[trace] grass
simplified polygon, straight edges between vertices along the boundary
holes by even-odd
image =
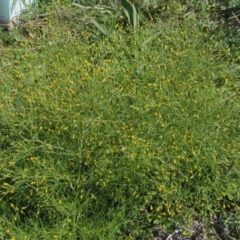
[[[240,97],[239,78],[239,68],[228,47],[221,39],[222,36],[211,36],[194,17],[190,16],[181,23],[174,21],[142,24],[134,34],[125,26],[120,25],[108,36],[103,36],[99,33],[93,34],[92,28],[66,30],[64,21],[48,18],[48,25],[40,29],[28,26],[27,30],[34,33],[35,39],[25,42],[17,42],[12,46],[1,46],[0,89],[0,184],[1,188],[0,197],[0,235],[3,239],[151,239],[154,234],[154,226],[159,225],[163,229],[169,231],[182,227],[187,235],[191,235],[191,225],[194,219],[203,219],[224,216],[229,219],[239,214],[240,186],[239,174],[240,168],[239,101]],[[239,229],[235,229],[239,237]]]

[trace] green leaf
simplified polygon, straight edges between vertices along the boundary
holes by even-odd
[[[71,4],[85,10],[92,9],[92,7],[82,5],[78,3],[75,3],[75,2]]]
[[[128,19],[129,23],[133,28],[135,30],[137,28],[138,24],[138,15],[135,5],[130,3],[130,2],[126,0],[122,0],[122,5],[125,13]]]
[[[162,31],[160,31],[154,35],[146,40],[147,41],[144,41],[142,45],[144,46],[155,39],[155,38],[159,37],[162,33]]]
[[[90,22],[94,24],[97,28],[99,30],[105,35],[107,34],[107,32],[95,19],[91,17],[90,20]]]

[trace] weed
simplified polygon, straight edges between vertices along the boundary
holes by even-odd
[[[156,225],[169,232],[174,232],[174,227],[184,225],[188,235],[195,216],[203,218],[212,217],[219,213],[226,216],[236,213],[239,206],[239,87],[239,68],[231,58],[231,53],[223,42],[219,41],[207,31],[203,31],[202,24],[191,14],[180,23],[175,20],[151,22],[140,25],[132,35],[128,27],[118,23],[109,35],[104,36],[90,26],[74,28],[68,26],[77,26],[68,19],[49,14],[46,25],[42,26],[41,32],[34,26],[24,26],[37,36],[28,42],[18,42],[14,47],[4,48],[2,57],[5,67],[0,69],[0,150],[0,211],[5,213],[0,218],[0,234],[1,238],[38,239],[108,239],[124,238],[147,239],[152,238]],[[236,226],[232,231],[239,234],[239,230]],[[43,35],[44,28],[48,33]]]

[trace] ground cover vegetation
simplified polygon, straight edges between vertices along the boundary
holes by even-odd
[[[168,239],[173,231],[181,229],[184,236],[189,239],[238,239],[240,235],[240,117],[240,67],[239,40],[233,33],[239,34],[239,1],[153,1],[117,2],[103,1],[99,2],[79,1],[72,6],[72,2],[41,2],[31,15],[22,16],[21,27],[11,29],[12,34],[0,31],[0,152],[0,238],[8,239]],[[194,223],[200,224],[199,230],[194,232]]]

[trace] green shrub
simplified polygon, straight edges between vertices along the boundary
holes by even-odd
[[[0,211],[5,213],[0,218],[0,234],[1,238],[36,239],[114,239],[128,238],[148,239],[152,237],[154,226],[159,225],[164,230],[184,226],[189,235],[192,222],[195,217],[204,218],[222,214],[227,216],[236,212],[239,207],[239,126],[239,68],[231,59],[231,53],[224,41],[218,41],[206,31],[202,31],[202,25],[195,16],[190,15],[181,23],[173,21],[143,24],[133,33],[125,26],[119,25],[107,38],[88,27],[80,29],[75,35],[74,29],[67,29],[63,21],[51,23],[52,19],[48,19],[48,36],[16,45],[14,49],[5,49],[2,56],[4,63],[9,63],[9,67],[0,68],[0,157]]]

